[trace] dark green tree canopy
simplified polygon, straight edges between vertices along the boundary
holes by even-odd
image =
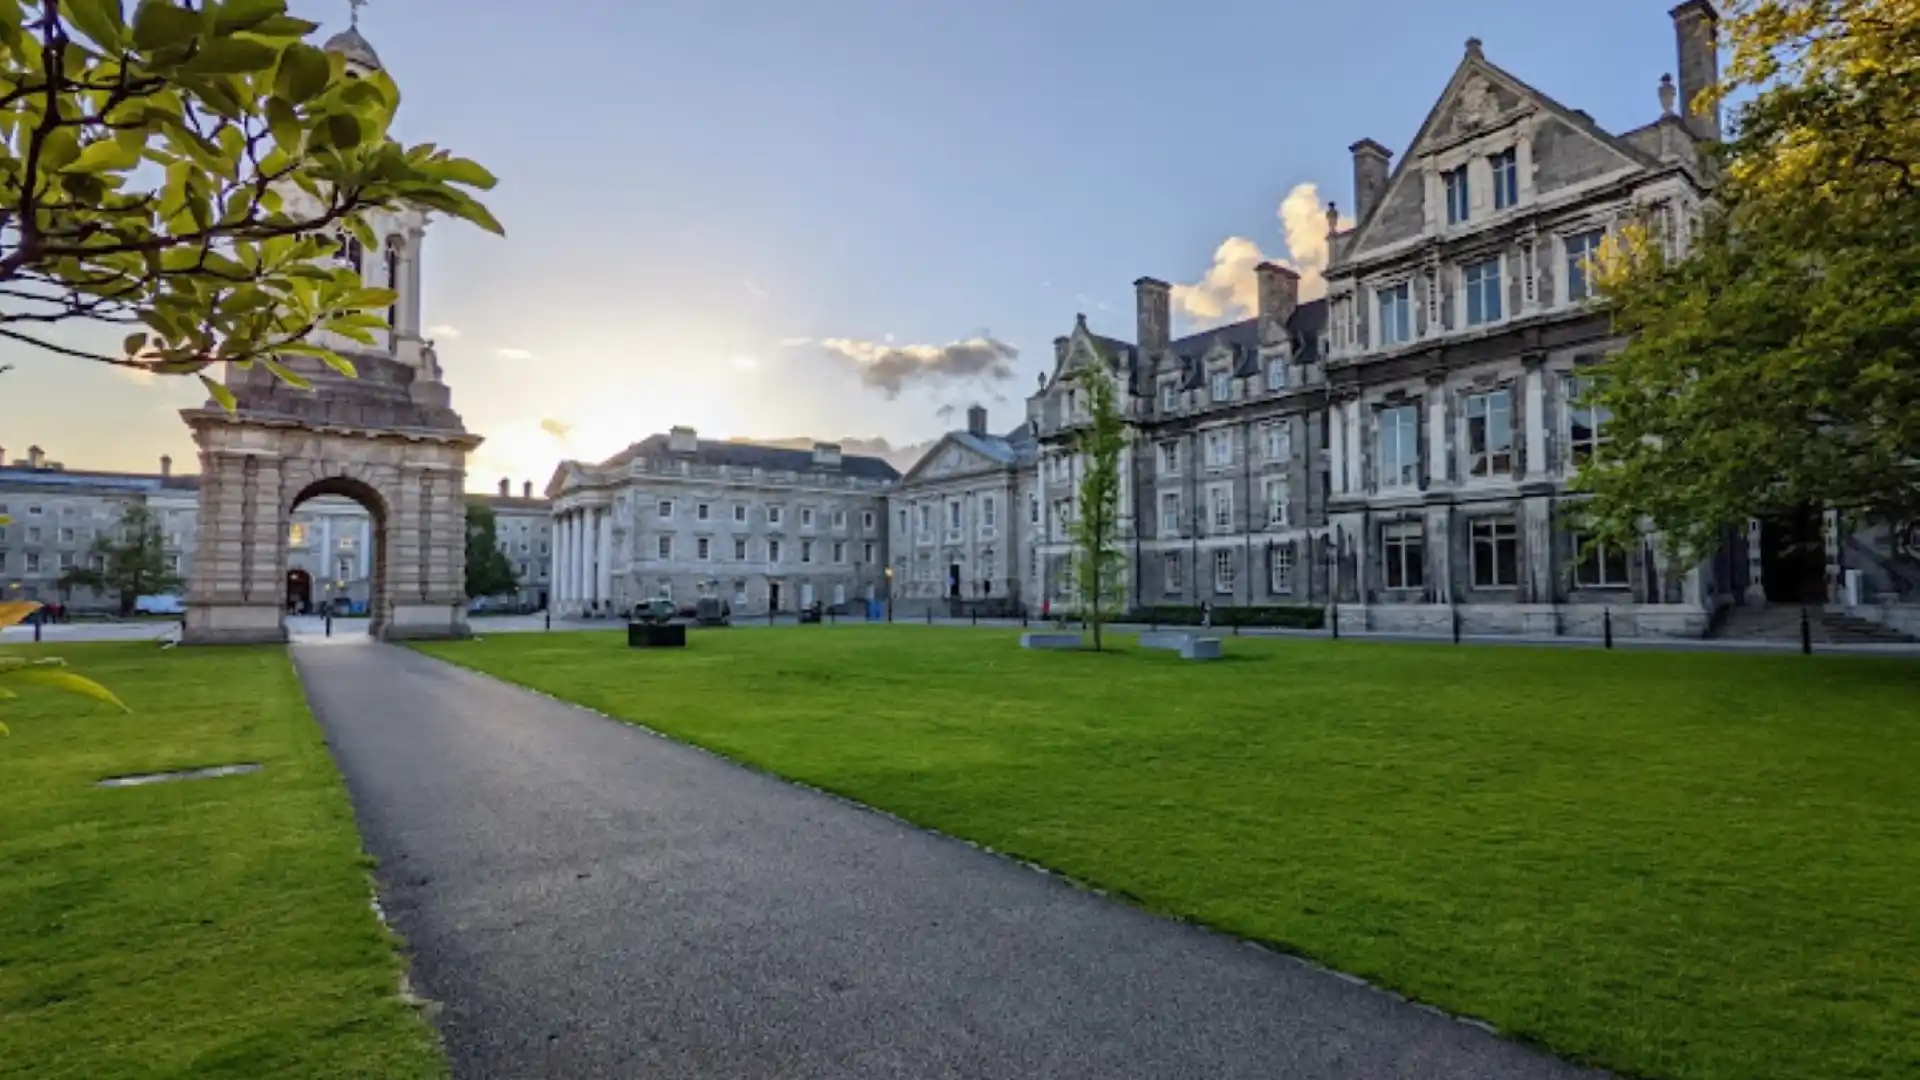
[[[127,502],[117,524],[95,538],[85,565],[77,565],[59,579],[62,588],[87,587],[115,596],[121,616],[132,614],[139,596],[172,593],[183,585],[182,577],[171,568],[160,525],[153,511],[143,503]]]
[[[232,407],[223,387],[202,374],[213,362],[264,363],[289,382],[301,381],[272,360],[275,354],[304,352],[350,373],[346,359],[305,339],[320,327],[371,346],[393,292],[365,286],[354,269],[325,261],[348,234],[376,247],[363,216],[369,209],[408,206],[444,213],[499,233],[499,225],[470,192],[494,184],[487,170],[429,144],[405,147],[387,134],[401,97],[385,72],[350,73],[344,60],[306,41],[317,25],[287,15],[284,0],[137,0],[130,13],[122,0],[0,0],[0,337],[65,355],[164,374],[200,374],[215,397]],[[42,334],[47,326],[73,320],[122,324],[128,332],[118,353],[95,353],[56,344]]]
[[[1083,616],[1093,632],[1095,650],[1102,649],[1102,629],[1106,619],[1124,605],[1125,557],[1119,546],[1118,527],[1122,456],[1127,445],[1126,423],[1120,409],[1115,378],[1105,369],[1106,357],[1075,372],[1073,378],[1085,388],[1088,412],[1084,425],[1074,433],[1072,445],[1081,460],[1082,472],[1072,524],[1075,585]]]
[[[492,508],[479,500],[470,500],[467,505],[466,556],[466,593],[469,598],[489,597],[510,594],[519,589],[518,581],[511,562],[498,546],[496,516]]]

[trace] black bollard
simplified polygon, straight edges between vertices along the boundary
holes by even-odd
[[[41,642],[42,638],[42,629],[44,608],[37,612],[36,611],[33,623],[34,631],[34,636],[33,640],[37,643]]]
[[[887,622],[891,624],[894,620],[893,607],[893,603],[890,598],[887,604]]]
[[[1812,655],[1812,634],[1808,608],[1803,605],[1800,611],[1800,627],[1801,649],[1803,655]]]
[[[324,629],[324,636],[331,638],[333,622],[333,615],[330,605],[325,614]]]
[[[1457,645],[1461,642],[1461,621],[1457,607],[1450,609],[1452,639],[1453,643]]]
[[[1337,602],[1329,605],[1331,635],[1334,640],[1338,640],[1340,636],[1339,628],[1338,611]]]
[[[932,609],[930,604],[925,610],[925,621],[927,625],[932,625]]]
[[[552,623],[552,614],[550,606],[544,610],[544,629],[550,631]]]
[[[978,625],[978,610],[977,607],[972,609],[970,613],[971,625],[976,626]]]
[[[1613,649],[1613,632],[1610,608],[1603,610],[1603,638],[1604,648],[1609,650]]]

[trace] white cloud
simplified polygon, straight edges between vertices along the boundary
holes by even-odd
[[[1228,236],[1215,250],[1211,265],[1195,284],[1175,284],[1171,295],[1175,310],[1201,325],[1252,317],[1258,310],[1258,289],[1255,269],[1261,262],[1272,261],[1291,268],[1301,274],[1299,298],[1303,302],[1321,297],[1326,289],[1323,276],[1330,254],[1326,213],[1316,185],[1307,182],[1293,187],[1276,209],[1287,254],[1283,257],[1264,253],[1256,240],[1240,236]],[[1352,228],[1353,220],[1341,218],[1340,228]]]
[[[428,334],[435,339],[444,339],[451,340],[458,339],[461,335],[460,329],[450,324],[438,324],[428,328]]]
[[[742,284],[746,291],[756,300],[765,300],[771,295],[766,289],[751,279],[743,279]]]
[[[987,334],[941,346],[919,344],[895,345],[890,334],[884,342],[829,338],[820,342],[821,349],[855,367],[865,385],[881,390],[889,398],[898,397],[908,382],[928,379],[963,380],[967,379],[1000,380],[1011,379],[1018,349]]]
[[[813,343],[813,339],[809,337],[788,337],[780,340],[778,345],[782,348],[798,348],[805,347]]]
[[[518,348],[497,348],[495,352],[497,356],[511,360],[532,360],[535,354],[529,350]]]

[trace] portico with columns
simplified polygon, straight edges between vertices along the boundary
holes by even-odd
[[[593,493],[568,497],[557,502],[553,514],[553,561],[552,610],[565,617],[608,616],[619,613],[628,601],[615,595],[613,567],[614,516],[611,496]]]

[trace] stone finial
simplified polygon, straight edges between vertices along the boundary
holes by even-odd
[[[1479,58],[1483,57],[1483,42],[1476,36],[1466,40],[1465,49],[1468,56]]]
[[[1671,74],[1663,74],[1658,91],[1658,95],[1663,116],[1676,116],[1676,106],[1677,90]]]
[[[1328,235],[1331,236],[1338,232],[1339,216],[1336,202],[1330,200],[1327,205],[1326,217],[1328,228]]]
[[[1083,330],[1087,329],[1087,316],[1083,313],[1076,313],[1076,328]]]

